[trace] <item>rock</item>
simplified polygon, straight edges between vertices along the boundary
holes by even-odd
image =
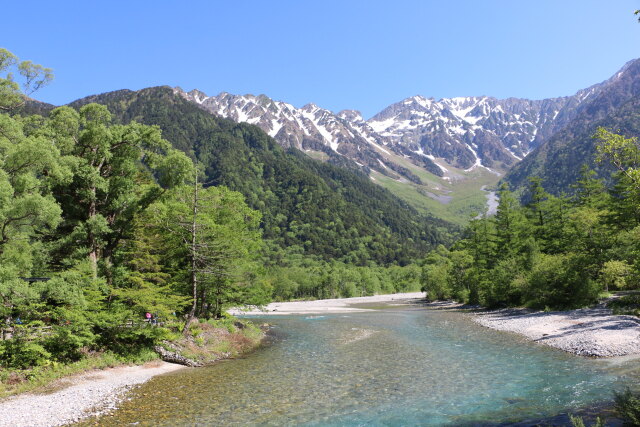
[[[155,346],[154,351],[159,354],[163,361],[169,362],[191,367],[199,367],[203,366],[200,362],[189,359],[179,354],[180,353],[170,351],[161,346]]]

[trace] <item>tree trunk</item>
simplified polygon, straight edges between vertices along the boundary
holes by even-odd
[[[97,241],[96,237],[92,231],[89,231],[88,237],[89,251],[89,258],[92,271],[93,279],[97,279],[98,247]],[[91,189],[92,199],[89,205],[88,212],[88,220],[94,219],[97,213],[96,198],[96,189],[95,187]]]
[[[191,276],[192,298],[192,304],[183,332],[187,332],[190,324],[193,320],[195,318],[198,300],[198,288],[197,265],[197,224],[198,202],[198,175],[196,170],[196,175],[195,179],[192,217],[191,240],[190,257],[191,255]]]

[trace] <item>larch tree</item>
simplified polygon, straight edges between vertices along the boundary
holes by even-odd
[[[250,285],[243,276],[243,267],[257,252],[262,243],[259,229],[260,213],[249,208],[240,193],[232,191],[224,187],[211,187],[205,188],[195,179],[192,185],[186,185],[175,188],[166,199],[154,205],[153,212],[159,224],[166,232],[168,255],[172,257],[175,271],[182,272],[182,283],[188,283],[188,293],[192,296],[185,329],[193,319],[200,317],[221,317],[224,304],[231,302],[240,302],[243,298],[236,299],[235,295],[242,292],[243,285]]]

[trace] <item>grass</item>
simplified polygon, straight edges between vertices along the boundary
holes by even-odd
[[[128,365],[136,365],[159,359],[158,355],[150,349],[142,349],[138,353],[123,357],[110,352],[98,353],[90,353],[80,361],[67,364],[55,363],[24,370],[0,370],[0,399],[25,392],[38,391],[52,391],[53,384],[59,379],[94,369],[102,369]]]
[[[189,328],[189,333],[176,340],[170,342],[168,350],[177,352],[187,358],[205,365],[223,359],[235,357],[253,350],[261,343],[265,333],[250,321],[242,320],[232,317],[204,320],[192,323]]]
[[[320,151],[308,150],[303,151],[310,157],[317,160],[322,161],[326,161],[329,159],[329,155],[326,153]]]
[[[501,178],[483,169],[478,169],[468,172],[452,168],[448,168],[454,173],[460,177],[450,182],[434,175],[404,159],[400,158],[396,163],[400,163],[418,176],[423,182],[423,186],[410,182],[402,182],[375,171],[370,172],[374,182],[386,188],[396,195],[421,212],[431,214],[437,217],[459,225],[465,225],[473,218],[485,210],[487,193],[481,187],[493,188]],[[433,198],[426,194],[427,192],[439,196],[452,197],[448,203],[444,203]]]

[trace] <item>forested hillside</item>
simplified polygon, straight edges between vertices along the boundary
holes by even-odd
[[[603,87],[596,97],[581,106],[576,117],[557,133],[512,168],[503,179],[514,192],[522,195],[528,184],[529,177],[535,176],[540,177],[546,190],[552,194],[559,195],[564,192],[568,193],[573,191],[571,185],[579,180],[582,165],[586,165],[597,172],[598,176],[611,183],[612,168],[607,164],[599,164],[595,163],[596,145],[593,135],[599,126],[629,136],[640,136],[640,59],[629,63]]]
[[[8,377],[13,384],[48,370],[52,376],[61,365],[85,360],[78,368],[158,357],[151,348],[165,340],[180,337],[194,320],[220,318],[223,304],[267,301],[271,295],[263,291],[251,265],[263,244],[258,226],[261,214],[247,206],[242,195],[223,187],[201,187],[192,160],[162,137],[159,128],[132,122],[117,125],[105,105],[87,104],[77,110],[67,106],[48,111],[47,117],[26,114],[29,105],[24,96],[49,83],[52,71],[29,61],[19,61],[11,52],[0,48],[0,369],[0,392],[4,392]]]
[[[640,287],[640,156],[640,147],[636,138],[627,138],[600,128],[592,135],[596,154],[591,161],[608,165],[614,172],[608,178],[609,186],[586,166],[582,168],[577,182],[571,186],[574,196],[554,196],[545,190],[539,178],[531,177],[525,193],[526,204],[522,206],[504,184],[500,191],[500,201],[495,217],[473,220],[462,238],[449,249],[441,247],[426,256],[422,277],[423,286],[433,298],[453,298],[490,307],[511,306],[527,306],[540,309],[574,308],[592,305],[604,294],[613,290],[634,290]],[[616,305],[629,307],[631,312],[638,313],[638,294],[617,301]]]
[[[289,251],[318,256],[327,260],[340,260],[350,264],[365,265],[370,262],[385,264],[406,264],[437,244],[449,242],[450,225],[444,221],[420,214],[386,190],[370,182],[368,176],[330,164],[312,160],[294,148],[286,152],[277,143],[258,127],[215,117],[177,95],[168,86],[135,91],[120,91],[85,98],[70,104],[76,108],[93,101],[106,105],[119,122],[126,123],[132,120],[145,124],[159,126],[163,136],[177,148],[185,152],[205,169],[206,185],[224,185],[245,195],[248,205],[262,213],[263,236]]]

